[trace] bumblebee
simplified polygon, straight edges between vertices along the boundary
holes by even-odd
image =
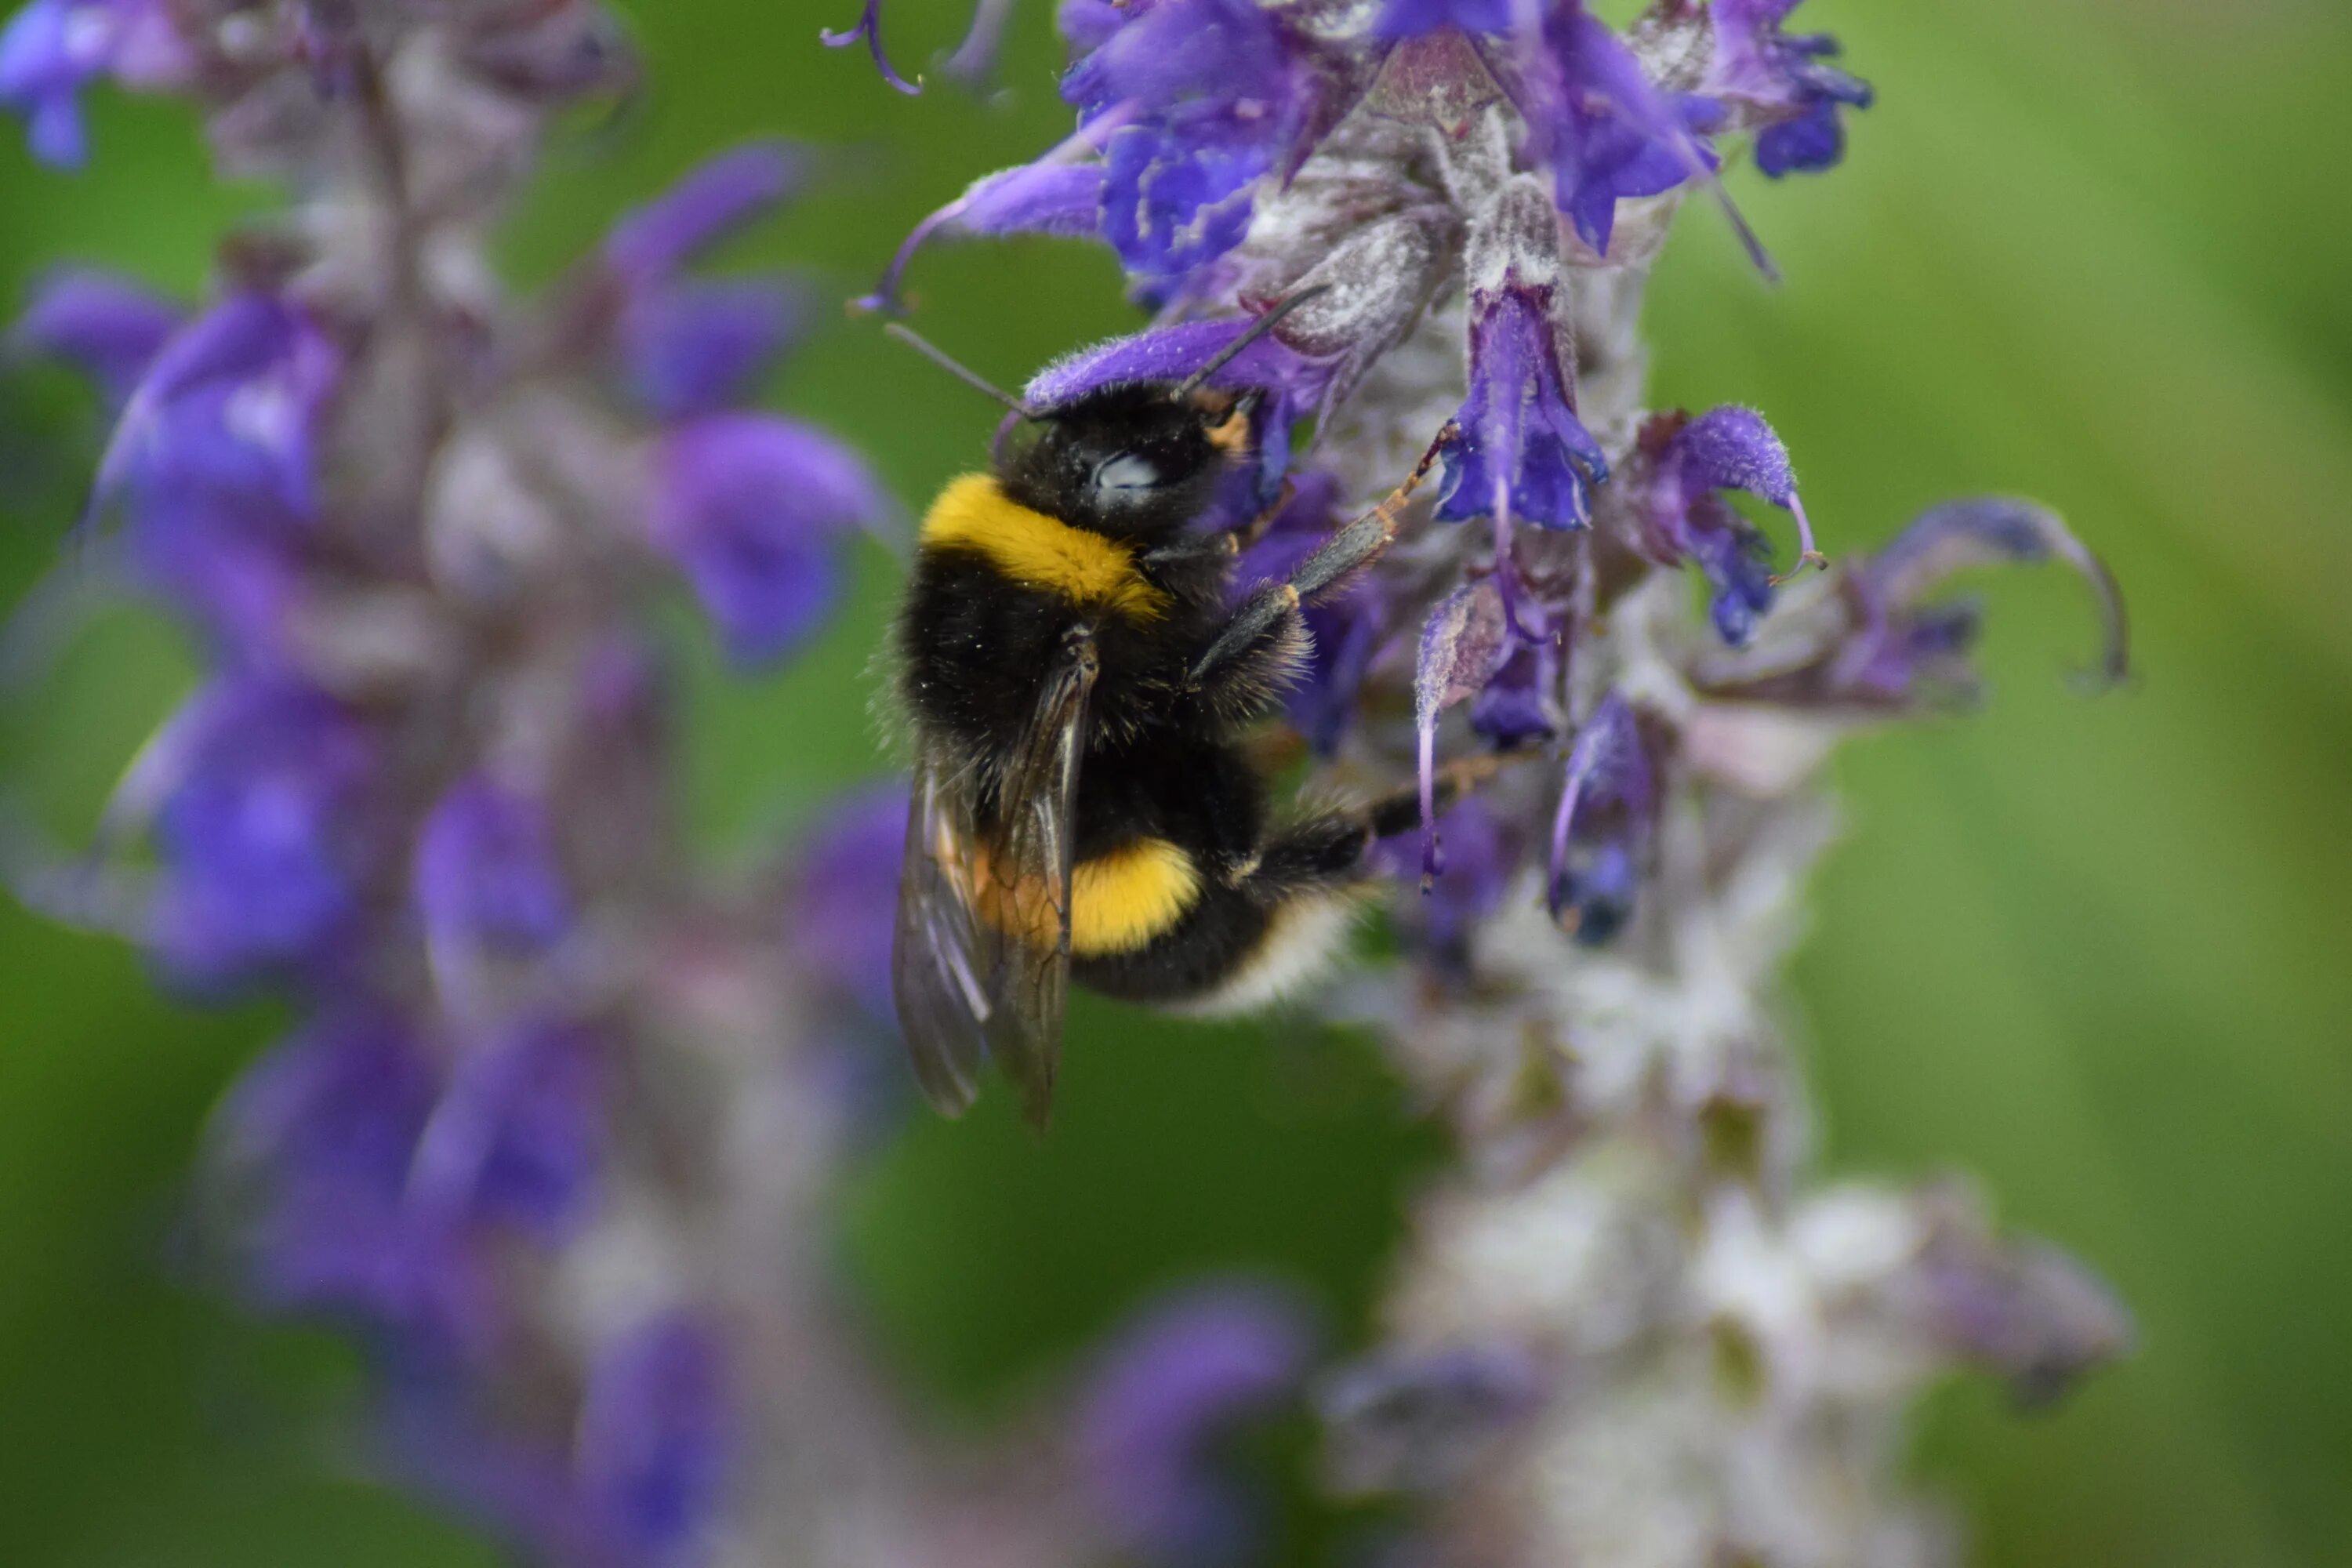
[[[981,380],[901,327],[893,332],[1013,409],[1024,424],[988,471],[951,480],[925,517],[897,626],[898,695],[914,733],[913,784],[892,959],[895,1003],[920,1089],[936,1109],[953,1116],[974,1100],[984,1058],[1000,1065],[1034,1124],[1044,1125],[1054,1089],[1069,981],[1119,998],[1211,1014],[1255,1008],[1304,980],[1337,948],[1368,885],[1367,847],[1413,820],[1412,799],[1276,825],[1265,779],[1240,742],[1309,651],[1301,609],[1384,552],[1436,448],[1379,508],[1333,532],[1288,578],[1230,602],[1235,556],[1273,514],[1228,531],[1196,526],[1235,465],[1255,461],[1255,416],[1266,393],[1211,388],[1210,379],[1304,296],[1276,306],[1188,379],[1101,385],[1056,406],[1032,408]]]

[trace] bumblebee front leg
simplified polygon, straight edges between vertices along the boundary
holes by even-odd
[[[1451,425],[1427,450],[1407,479],[1370,512],[1341,529],[1299,563],[1286,581],[1260,587],[1241,604],[1191,670],[1187,686],[1219,709],[1246,707],[1297,656],[1307,637],[1299,609],[1380,557],[1393,541],[1406,505],[1427,478],[1454,430]]]

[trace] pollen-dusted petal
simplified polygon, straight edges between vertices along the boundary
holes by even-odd
[[[1431,612],[1419,642],[1414,685],[1418,768],[1423,837],[1423,870],[1425,882],[1440,869],[1435,824],[1435,733],[1442,710],[1477,694],[1492,678],[1506,648],[1507,617],[1501,595],[1492,576],[1454,590]]]

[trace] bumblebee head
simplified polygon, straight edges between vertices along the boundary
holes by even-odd
[[[1265,395],[1259,391],[1185,390],[1165,383],[1138,383],[1100,387],[1068,404],[1035,413],[1034,436],[1005,453],[999,477],[1013,499],[1079,527],[1117,538],[1149,542],[1182,529],[1206,512],[1233,466],[1254,450],[1254,416]]]

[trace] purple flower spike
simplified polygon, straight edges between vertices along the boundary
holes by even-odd
[[[184,311],[127,279],[95,271],[68,271],[47,279],[9,334],[10,344],[22,352],[65,361],[94,381],[113,405],[119,406],[130,397],[165,343],[180,329]]]
[[[1538,182],[1524,177],[1512,182],[1481,221],[1467,258],[1472,290],[1469,395],[1454,420],[1457,433],[1444,448],[1444,472],[1438,516],[1450,521],[1490,515],[1505,539],[1516,516],[1552,528],[1583,527],[1591,518],[1591,487],[1607,481],[1607,458],[1576,416],[1571,349],[1559,328],[1556,307],[1559,280],[1556,216]]]
[[[1553,826],[1547,900],[1552,913],[1581,945],[1599,946],[1612,939],[1631,917],[1640,874],[1640,861],[1654,821],[1657,801],[1655,773],[1633,710],[1620,693],[1606,696],[1578,734],[1567,762],[1561,797]]]
[[[803,178],[805,160],[786,143],[770,142],[747,145],[710,159],[681,179],[664,195],[627,215],[609,233],[604,249],[605,260],[614,272],[639,288],[665,279],[716,243],[788,200]]]
[[[625,1561],[678,1562],[707,1539],[714,1524],[724,1487],[730,1445],[722,1349],[712,1327],[683,1314],[670,1314],[636,1327],[604,1350],[592,1370],[576,1436],[576,1473],[593,1513],[607,1525],[603,1539]]]
[[[1286,1297],[1252,1286],[1228,1285],[1198,1289],[1171,1301],[1123,1333],[1105,1356],[1079,1418],[1082,1470],[1106,1525],[1138,1556],[1154,1563],[1223,1563],[1245,1554],[1256,1531],[1251,1502],[1214,1465],[1213,1445],[1234,1426],[1274,1408],[1294,1394],[1310,1352],[1310,1334],[1303,1311]]]
[[[188,61],[164,0],[32,0],[0,28],[0,108],[24,118],[34,156],[55,167],[79,168],[87,157],[87,141],[78,97],[92,80],[110,76],[132,85],[163,87],[180,79]]]
[[[157,833],[163,868],[151,920],[150,940],[165,972],[187,984],[210,987],[246,979],[261,971],[326,957],[355,912],[359,879],[370,853],[362,801],[376,764],[376,747],[360,721],[324,694],[285,679],[250,676],[224,678],[194,697],[160,739],[154,766],[173,783],[158,814]]]
[[[534,1021],[464,1056],[420,1137],[410,1178],[410,1200],[437,1223],[499,1221],[547,1241],[561,1240],[585,1214],[592,1199],[602,1126],[598,1063],[593,1041],[576,1026]]]
[[[759,382],[791,342],[801,324],[797,300],[788,285],[766,279],[671,286],[646,293],[632,303],[621,324],[621,351],[632,388],[648,411],[665,421],[679,420],[743,402],[755,392]]]
[[[1717,0],[1712,8],[1717,49],[1701,90],[1765,116],[1771,121],[1757,138],[1758,166],[1769,177],[1829,169],[1842,159],[1844,143],[1842,110],[1868,108],[1874,98],[1869,85],[1823,62],[1839,51],[1834,40],[1825,36],[1787,37],[1780,27],[1800,0]]]
[[[413,895],[432,942],[457,952],[490,948],[524,952],[549,945],[562,937],[572,922],[572,902],[557,858],[553,829],[542,804],[482,774],[463,780],[447,793],[425,821],[415,858]]]
[[[675,428],[661,444],[652,521],[653,542],[683,570],[718,628],[730,657],[740,664],[759,664],[784,657],[814,634],[838,589],[837,546],[849,530],[877,519],[886,509],[880,489],[862,462],[833,440],[793,421],[762,415],[724,414],[705,416]]]
[[[786,907],[793,914],[792,949],[813,977],[841,989],[877,1021],[887,1025],[894,1020],[890,972],[897,897],[907,827],[908,797],[906,789],[895,785],[859,793],[835,805],[803,836],[803,847]]]
[[[898,72],[888,60],[881,39],[880,26],[883,0],[865,0],[859,19],[854,27],[845,32],[820,28],[819,38],[827,47],[843,47],[864,42],[877,71],[886,82],[900,92],[912,96],[920,93],[919,79],[910,83]]]
[[[1881,621],[1891,612],[1916,608],[1926,595],[1957,572],[1985,565],[2062,561],[2083,576],[2097,596],[2104,629],[2103,650],[2093,675],[2103,685],[2117,684],[2130,673],[2128,621],[2121,591],[2109,569],[2052,511],[2031,502],[2007,498],[1984,498],[1944,504],[1922,515],[1863,565],[1859,574],[1866,598]]]
[[[1076,237],[1094,237],[1100,226],[1105,174],[1098,163],[1061,161],[1075,150],[1091,150],[1091,137],[1084,132],[1063,148],[1037,162],[981,177],[960,197],[923,219],[900,246],[874,292],[856,301],[859,309],[887,314],[904,313],[900,300],[904,274],[916,253],[933,239],[1027,233]]]
[[[1822,563],[1785,447],[1759,414],[1741,407],[1723,407],[1694,419],[1678,414],[1654,417],[1641,432],[1640,449],[1649,467],[1638,492],[1645,551],[1664,564],[1696,560],[1717,589],[1713,610],[1717,629],[1725,641],[1738,647],[1751,636],[1756,618],[1769,609],[1780,580],[1769,572],[1769,543],[1720,497],[1725,490],[1745,490],[1790,511],[1798,522],[1800,565]]]
[[[1423,898],[1412,904],[1407,918],[1417,916],[1421,939],[1439,963],[1458,968],[1464,966],[1472,936],[1501,906],[1523,858],[1527,837],[1517,823],[1497,813],[1487,802],[1474,795],[1466,797],[1438,819],[1437,830],[1444,846],[1444,862]]]
[[[1435,826],[1435,731],[1442,710],[1480,692],[1493,677],[1507,647],[1507,616],[1500,591],[1491,576],[1456,590],[1433,610],[1422,634],[1416,667],[1415,691],[1419,788],[1421,800],[1423,889],[1427,893],[1441,866]]]

